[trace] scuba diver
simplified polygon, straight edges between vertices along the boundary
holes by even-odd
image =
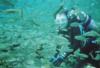
[[[57,26],[57,30],[58,34],[60,34],[64,37],[68,39],[71,44],[69,46],[72,50],[73,48],[73,51],[69,53],[65,52],[63,55],[59,55],[59,53],[56,53],[53,59],[52,60],[53,64],[56,66],[60,66],[60,65],[69,55],[74,53],[77,49],[80,49],[82,53],[84,53],[88,55],[89,55],[90,52],[93,52],[99,49],[100,49],[100,47],[96,42],[95,40],[97,39],[94,37],[89,36],[88,39],[89,40],[84,41],[80,41],[76,39],[75,40],[75,36],[77,36],[85,34],[87,32],[94,30],[96,30],[97,27],[94,21],[91,17],[92,16],[87,15],[84,11],[81,11],[73,8],[70,10],[66,10],[60,11],[58,13],[58,10],[56,15],[55,13],[56,17],[55,15],[55,19]],[[94,62],[94,60],[89,63],[91,63],[95,65],[93,62]],[[80,68],[78,67],[81,66],[80,64],[75,67],[78,68],[76,67]],[[89,58],[87,60],[90,60],[90,56]],[[61,10],[62,6],[61,6],[60,10]],[[87,61],[88,64],[89,61]],[[86,62],[85,60],[84,62]],[[98,65],[99,67],[99,64]]]
[[[75,9],[72,8],[70,11],[65,11],[57,14],[56,17],[56,23],[58,26],[58,30],[57,28],[58,34],[62,34],[64,37],[68,39],[68,36],[67,38],[66,34],[70,36],[70,39],[69,39],[72,45],[74,45],[76,48],[76,46],[80,46],[80,44],[76,44],[79,42],[77,41],[75,41],[74,36],[79,35],[81,35],[89,31],[94,30],[97,28],[95,23],[93,19],[92,20],[91,16],[87,15],[85,12]],[[71,26],[72,24],[75,26],[76,25],[78,26],[75,27]],[[76,23],[78,24],[74,24],[72,23]]]

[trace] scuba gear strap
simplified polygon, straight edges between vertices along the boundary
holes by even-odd
[[[91,16],[89,16],[89,18],[85,24],[83,24],[83,26],[85,31],[88,31],[88,27],[91,22]]]

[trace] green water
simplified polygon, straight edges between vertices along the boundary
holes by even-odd
[[[68,40],[64,38],[61,36],[57,35],[55,22],[54,19],[54,14],[57,10],[62,1],[63,0],[0,0],[0,68],[55,68],[49,61],[52,56],[56,53],[56,48],[58,45],[62,47],[60,49],[61,53],[63,53],[68,50],[68,46],[67,45],[69,44]],[[98,0],[65,0],[65,2],[64,7],[68,9],[75,7],[84,11],[88,14],[92,16],[92,17],[95,21],[97,25],[100,25],[100,12],[100,1]],[[64,63],[59,67],[56,68],[74,68],[73,65],[75,63],[70,63],[66,64]],[[11,10],[15,12],[10,12],[9,9],[13,9]],[[73,62],[76,60],[72,58]],[[5,9],[8,9],[8,11],[5,11]]]

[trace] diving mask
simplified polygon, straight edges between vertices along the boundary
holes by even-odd
[[[60,13],[56,15],[56,20],[55,18],[56,25],[60,28],[65,28],[68,24],[67,16],[63,13]]]

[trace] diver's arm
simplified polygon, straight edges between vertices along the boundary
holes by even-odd
[[[60,28],[56,30],[58,34],[59,35],[63,36],[65,38],[69,39],[70,38],[68,34],[68,30],[66,29],[60,29]]]
[[[69,32],[65,29],[58,29],[58,34],[64,34],[64,35],[68,33]]]

